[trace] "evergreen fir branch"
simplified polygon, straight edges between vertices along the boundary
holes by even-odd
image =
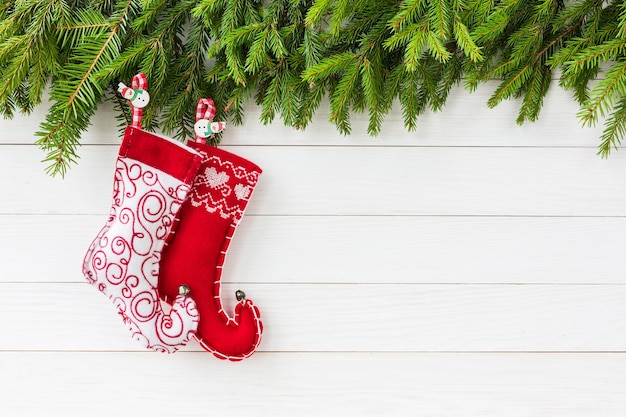
[[[493,108],[501,101],[512,96],[515,92],[521,88],[531,75],[532,69],[528,64],[506,77],[496,90],[487,103],[489,107]]]
[[[288,51],[284,43],[281,35],[275,27],[271,26],[268,31],[267,44],[268,48],[273,54],[275,58],[282,58],[288,55]]]
[[[253,25],[261,22],[263,20],[257,10],[255,2],[248,0],[226,0],[223,4],[222,9],[214,10],[222,15],[220,32],[225,35],[226,35],[244,24]]]
[[[123,29],[123,26],[126,22],[132,9],[133,0],[127,0],[108,36],[102,43],[100,48],[90,62],[88,67],[76,85],[74,91],[70,93],[66,105],[76,111],[79,104],[76,100],[81,100],[88,101],[89,104],[95,105],[95,97],[90,91],[90,87],[101,91],[102,87],[95,83],[89,81],[92,74],[96,72],[99,66],[103,65],[102,60],[106,63],[111,62],[120,51],[120,42],[118,36],[118,32]],[[87,38],[86,42],[80,46],[83,51],[89,51],[90,47],[94,46],[95,44],[90,45],[91,39],[99,39],[97,38]]]
[[[308,126],[320,104],[324,95],[325,89],[323,84],[318,84],[313,83],[309,84],[305,93],[304,93],[299,105],[297,117],[294,127],[298,129],[304,129]]]
[[[401,90],[401,86],[405,76],[405,67],[402,65],[397,65],[391,69],[383,81],[382,104],[385,109],[391,109],[394,101],[398,96]]]
[[[152,84],[151,90],[154,96],[159,96],[160,95],[169,71],[170,63],[174,58],[170,54],[168,57],[168,51],[165,47],[161,39],[157,37],[146,44],[149,46],[145,53],[140,65],[141,70],[148,77]],[[129,66],[126,70],[127,72],[131,67]],[[170,48],[169,52],[172,52]]]
[[[197,4],[193,10],[193,16],[196,18],[209,18],[224,10],[226,2],[226,0],[200,0]],[[205,22],[208,23],[208,20]]]
[[[17,89],[15,93],[14,97],[15,106],[18,107],[20,112],[26,114],[30,113],[34,105],[34,103],[30,100],[28,84],[24,81]]]
[[[305,19],[305,24],[309,26],[314,26],[318,24],[321,20],[323,16],[327,13],[333,4],[334,4],[335,0],[315,0],[312,5],[308,10]]]
[[[428,22],[422,22],[418,24],[413,24],[404,28],[400,30],[395,31],[392,35],[385,40],[383,44],[387,50],[391,50],[399,48],[402,46],[407,44],[417,36],[423,36],[428,30]]]
[[[115,8],[117,1],[115,0],[91,0],[87,5],[81,4],[79,7],[81,6],[89,8],[93,8],[98,10],[102,13],[110,16]]]
[[[587,38],[576,37],[569,38],[567,45],[557,51],[548,58],[546,62],[552,69],[561,68],[567,69],[567,67],[573,63],[573,57],[581,51],[588,47],[589,41]]]
[[[483,45],[493,41],[503,33],[509,23],[511,17],[509,15],[502,13],[495,13],[489,16],[489,20],[474,30],[472,37],[478,44]]]
[[[526,84],[526,89],[516,122],[520,124],[526,121],[536,121],[538,118],[540,110],[542,107],[544,98],[549,88],[551,80],[551,73],[548,67],[540,64],[536,64],[529,79]]]
[[[142,3],[143,9],[141,14],[136,17],[132,23],[133,30],[140,32],[156,25],[159,19],[167,10],[170,0],[143,0]]]
[[[452,11],[448,0],[432,0],[428,2],[428,12],[431,32],[437,39],[446,39],[450,31],[449,30]]]
[[[280,103],[279,103],[281,115],[285,125],[294,127],[300,125],[298,118],[300,114],[301,101],[301,97],[300,93],[302,86],[307,84],[299,77],[291,73],[286,73],[284,77],[287,79],[282,82],[280,93]]]
[[[487,102],[487,105],[492,108],[494,107],[503,100],[515,95],[522,87],[527,80],[532,76],[532,67],[528,64],[507,76],[499,86]]]
[[[602,63],[618,57],[626,55],[626,39],[617,38],[599,45],[595,45],[578,52],[571,57],[568,61],[564,63],[565,73],[568,74],[598,67]]]
[[[261,22],[256,22],[258,23],[250,24],[245,26],[239,27],[233,30],[229,33],[225,34],[224,38],[223,43],[234,49],[248,43],[253,42],[258,33],[265,28],[265,24]]]
[[[335,36],[339,33],[341,29],[345,19],[348,15],[348,9],[352,1],[353,0],[334,0],[333,6],[330,15],[329,23],[328,32],[334,36]]]
[[[263,123],[270,123],[274,119],[276,110],[280,108],[279,104],[280,100],[280,86],[282,81],[280,76],[278,75],[271,79],[263,97],[262,110],[260,118]]]
[[[422,25],[420,29],[406,45],[404,55],[404,65],[408,71],[415,71],[419,67],[420,63],[428,37],[429,32],[427,25]]]
[[[245,58],[244,53],[245,53],[241,47],[232,47],[230,46],[226,48],[226,62],[228,66],[229,72],[229,77],[233,79],[236,83],[245,86],[246,82]]]
[[[552,22],[553,30],[555,33],[575,24],[580,21],[586,19],[587,16],[598,8],[602,6],[603,0],[584,0],[574,2],[562,9]]]
[[[33,60],[30,73],[28,75],[26,83],[28,86],[28,106],[22,106],[23,109],[27,108],[29,109],[41,103],[44,90],[50,76],[56,74],[56,68],[59,58],[57,49],[51,36],[40,40],[45,45],[41,47],[39,54],[36,54]]]
[[[546,21],[546,18],[548,18],[557,11],[557,6],[558,2],[551,0],[544,0],[542,1],[537,1],[533,8],[533,14],[531,22],[535,24]]]
[[[351,129],[349,118],[349,108],[350,100],[355,90],[360,77],[360,67],[361,63],[357,60],[353,59],[346,68],[331,96],[331,120],[338,128],[341,133],[346,135],[350,133]]]
[[[453,28],[454,36],[457,44],[470,59],[471,61],[476,62],[481,62],[484,58],[481,52],[481,48],[476,45],[472,38],[466,25],[465,25],[458,17],[454,19],[454,24]]]
[[[330,77],[346,70],[349,66],[355,62],[356,56],[353,52],[345,52],[344,53],[333,55],[320,61],[320,63],[306,69],[303,74],[304,79],[309,82],[313,82]]]
[[[591,126],[596,124],[599,115],[605,116],[613,104],[614,97],[617,95],[626,95],[626,61],[622,61],[614,64],[608,72],[603,80],[599,81],[592,91],[589,99],[582,107],[578,115],[584,126]]]
[[[384,108],[381,102],[382,85],[382,74],[377,72],[377,70],[380,66],[372,63],[369,59],[364,58],[360,69],[361,71],[361,87],[363,91],[370,117],[369,119],[368,132],[372,135],[377,135],[380,131],[382,120],[382,114]]]
[[[623,138],[626,133],[626,99],[623,96],[605,123],[605,127],[600,138],[601,142],[599,146],[598,154],[604,158],[608,157],[612,149],[616,149],[621,143],[621,138]]]
[[[507,56],[503,58],[502,62],[499,62],[497,66],[489,67],[491,66],[485,66],[483,71],[476,71],[468,74],[468,82],[473,82],[473,84],[467,84],[475,87],[480,81],[484,81],[493,79],[497,78],[501,78],[507,74],[511,71],[515,69],[516,65],[516,61]]]
[[[32,79],[33,67],[38,77],[44,77],[33,83],[33,87],[30,92],[32,100],[29,104],[20,106],[21,108],[28,109],[41,101],[41,94],[46,81],[55,66],[57,57],[55,53],[56,45],[50,41],[52,34],[52,29],[58,20],[68,12],[61,2],[46,2],[39,0],[18,3],[11,16],[7,21],[14,27],[8,32],[3,27],[3,34],[0,39],[8,34],[13,36],[4,40],[3,45],[0,49],[0,63],[5,66],[0,77],[0,102],[7,101],[9,97],[14,95],[17,91],[28,79]],[[25,20],[28,16],[32,19],[27,25]],[[45,65],[41,64],[42,61],[51,64]],[[20,33],[23,28],[24,33]]]
[[[599,66],[594,68],[571,75],[566,78],[562,77],[559,84],[564,88],[573,90],[575,100],[581,105],[585,104],[589,99],[589,83],[596,78],[600,70]]]
[[[76,55],[59,70],[60,77],[51,90],[51,99],[64,104],[74,113],[82,112],[89,108],[95,108],[105,85],[94,80],[94,74],[105,65],[114,59],[120,49],[120,41],[113,32],[106,37],[87,38],[79,45],[80,53]]]
[[[70,164],[77,164],[78,157],[76,150],[80,143],[80,137],[89,125],[89,121],[93,113],[88,111],[81,113],[74,113],[67,111],[62,104],[55,103],[51,108],[46,117],[46,121],[41,124],[40,131],[35,134],[41,138],[37,142],[41,149],[47,152],[46,156],[42,162],[48,163],[45,172],[50,175],[54,176],[58,175],[64,177]]]
[[[430,55],[425,55],[420,62],[415,73],[419,82],[419,95],[421,103],[420,107],[425,108],[426,104],[430,104],[430,106],[433,111],[437,111],[441,109],[444,103],[441,100],[439,94],[439,86],[438,86],[441,69],[441,63],[435,59]]]
[[[399,98],[401,105],[404,123],[404,124],[408,131],[415,131],[417,124],[417,119],[423,110],[425,106],[426,99],[420,91],[419,78],[415,72],[407,73],[405,71]]]
[[[0,113],[5,119],[9,119],[13,117],[15,110],[15,94],[13,94],[0,103]]]
[[[527,60],[529,56],[537,54],[543,43],[543,31],[541,26],[537,25],[525,25],[525,26],[516,31],[509,39],[509,44],[512,44],[510,55],[511,59],[519,63]]]
[[[94,74],[94,78],[98,80],[107,81],[107,82],[114,79],[120,79],[122,74],[128,72],[133,68],[137,68],[143,56],[147,50],[153,47],[158,40],[154,40],[140,43],[129,48],[120,54]]]
[[[420,20],[423,16],[426,9],[426,0],[405,0],[402,4],[398,13],[391,19],[390,19],[388,24],[391,29],[398,30],[402,30],[405,25],[410,23],[414,23]]]
[[[622,2],[618,2],[621,4],[615,5],[618,7],[619,13],[618,21],[618,25],[620,29],[618,36],[619,37],[625,40],[626,36],[626,3]]]
[[[437,86],[436,95],[438,98],[438,106],[432,109],[436,111],[442,108],[445,103],[447,102],[448,96],[452,88],[459,83],[462,75],[462,61],[459,55],[455,54],[449,62],[442,68],[439,82]]]
[[[319,38],[319,33],[310,27],[308,25],[304,30],[302,48],[302,54],[305,59],[305,67],[309,68],[319,63],[322,56],[322,44]]]
[[[232,115],[232,119],[235,125],[239,125],[243,123],[244,115],[244,106],[248,98],[251,94],[251,87],[244,85],[237,85],[232,91],[229,98],[226,108],[227,112]]]
[[[30,49],[31,37],[27,35],[23,35],[12,39],[15,43],[9,51],[12,56],[9,60],[5,68],[0,76],[0,102],[4,101],[15,92],[18,87],[26,77],[31,64],[32,54],[36,49]]]
[[[471,0],[463,6],[456,12],[462,17],[462,21],[470,23],[473,25],[480,26],[485,23],[493,11],[495,4],[495,0]]]
[[[256,35],[248,52],[245,63],[245,71],[249,73],[255,73],[263,64],[266,59],[269,59],[268,54],[268,38],[270,31],[270,27],[266,27],[261,31],[256,31]]]
[[[350,112],[369,112],[368,133],[379,134],[385,115],[399,99],[406,128],[412,131],[424,109],[441,110],[453,88],[463,76],[470,92],[483,82],[499,78],[500,82],[487,104],[491,107],[506,99],[520,99],[517,123],[537,120],[550,84],[551,71],[560,70],[560,86],[571,91],[581,106],[580,116],[583,125],[593,124],[600,115],[609,115],[599,152],[605,156],[624,136],[622,100],[626,93],[626,31],[626,2],[539,0],[528,2],[520,0],[187,0],[175,2],[170,0],[25,0],[0,3],[0,112],[9,118],[15,111],[28,112],[42,100],[47,91],[53,105],[41,130],[39,144],[48,154],[51,172],[62,174],[76,158],[80,136],[101,101],[113,101],[120,123],[128,123],[129,109],[111,87],[141,71],[148,75],[152,102],[144,112],[144,129],[162,128],[182,139],[192,135],[195,103],[199,97],[214,97],[219,115],[240,124],[247,100],[254,99],[261,107],[261,123],[271,123],[278,115],[286,125],[302,129],[309,125],[325,94],[330,98],[331,120],[344,135],[350,132]]]
[[[207,28],[202,20],[194,20],[189,30],[188,38],[179,57],[175,58],[171,64],[170,69],[159,90],[159,101],[152,111],[144,112],[144,119],[154,120],[158,108],[165,108],[162,128],[165,133],[173,133],[175,137],[182,139],[193,137],[192,128],[195,116],[195,107],[198,99],[202,97],[210,97],[209,88],[205,80],[205,72],[203,51],[207,50],[209,41]]]
[[[101,12],[91,9],[79,9],[74,12],[66,21],[56,27],[56,30],[61,48],[67,47],[71,48],[72,46],[77,44],[83,39],[89,37],[94,37],[111,28],[111,24]]]
[[[450,59],[451,54],[441,40],[435,32],[429,31],[426,38],[429,49],[434,57],[438,60],[444,63]]]

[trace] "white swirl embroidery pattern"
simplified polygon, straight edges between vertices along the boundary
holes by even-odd
[[[188,185],[172,177],[154,170],[149,166],[128,158],[119,157],[117,163],[114,179],[112,207],[107,222],[91,245],[85,257],[83,271],[88,282],[94,285],[112,300],[134,338],[150,349],[171,353],[187,342],[195,331],[199,319],[195,304],[190,297],[177,297],[170,312],[163,311],[157,290],[159,264],[161,253],[175,218],[190,189]]]

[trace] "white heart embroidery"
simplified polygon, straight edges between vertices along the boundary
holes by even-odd
[[[247,185],[237,184],[234,189],[235,194],[236,196],[239,200],[246,199],[251,191]]]
[[[215,168],[211,167],[205,170],[205,176],[208,183],[210,187],[214,188],[218,188],[220,186],[224,184],[228,181],[229,177],[225,172],[217,172]]]

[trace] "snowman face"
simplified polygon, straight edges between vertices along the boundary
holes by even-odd
[[[199,119],[194,125],[194,129],[195,133],[198,137],[205,138],[209,136],[210,136],[211,132],[209,125],[210,124],[209,120],[205,119]]]
[[[146,107],[149,102],[150,98],[150,97],[147,91],[139,89],[135,90],[135,98],[131,100],[131,104],[135,107],[139,108],[143,108]]]

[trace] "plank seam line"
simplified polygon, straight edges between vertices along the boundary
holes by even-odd
[[[472,351],[434,350],[384,350],[320,350],[316,351],[310,350],[262,350],[256,352],[255,355],[272,354],[359,354],[367,355],[370,354],[393,355],[401,354],[406,355],[438,354],[447,355],[559,355],[621,355],[626,354],[626,350],[592,350],[584,351],[562,350],[557,351],[535,350],[512,350],[508,351],[480,350]],[[120,353],[143,354],[155,355],[158,352],[138,350],[112,350],[78,349],[73,350],[65,349],[53,350],[55,349],[26,349],[22,350],[18,349],[0,349],[0,354],[5,353],[99,353]],[[197,354],[208,355],[208,352],[201,350],[195,350],[193,351],[180,351],[176,352],[177,355],[186,354]]]
[[[228,148],[242,147],[259,148],[268,148],[268,147],[281,148],[348,148],[352,149],[357,148],[361,149],[376,148],[411,148],[426,149],[430,148],[435,149],[470,149],[474,148],[479,149],[573,149],[586,149],[597,150],[597,145],[436,145],[402,144],[398,145],[388,144],[372,144],[368,145],[356,144],[305,144],[222,144],[221,147]],[[119,144],[111,143],[84,143],[80,147],[119,147]],[[7,143],[1,143],[0,146],[27,146],[38,147],[38,145],[31,143],[26,143],[11,142]],[[626,146],[622,144],[618,149]]]
[[[625,219],[626,215],[544,215],[504,214],[344,214],[288,214],[246,213],[245,217],[263,217],[272,218],[276,217],[293,218],[439,218],[443,219],[447,218],[470,219],[577,219]],[[74,217],[97,216],[107,216],[109,213],[50,213],[18,212],[14,213],[10,212],[0,212],[0,217],[20,217],[70,216]]]

